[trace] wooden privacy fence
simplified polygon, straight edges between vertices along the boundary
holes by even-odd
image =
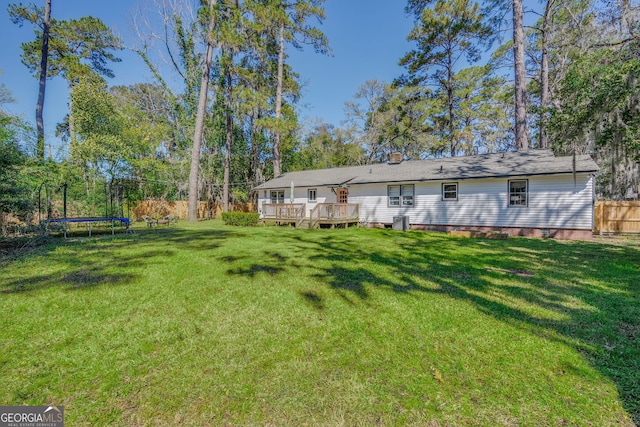
[[[186,219],[188,214],[188,201],[177,201],[171,202],[160,200],[145,200],[135,203],[132,208],[133,219],[140,221],[144,215],[152,217],[162,217],[171,214],[180,219]],[[220,216],[223,208],[219,205],[206,202],[200,201],[198,207],[198,219],[212,219]],[[234,211],[255,212],[254,204],[250,203],[244,204],[230,204],[230,210]]]
[[[597,201],[595,207],[594,232],[599,234],[604,233],[625,233],[640,234],[640,201]]]

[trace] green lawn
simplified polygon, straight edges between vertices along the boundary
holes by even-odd
[[[0,261],[0,405],[64,404],[67,425],[363,425],[573,425],[614,426],[640,424],[640,246],[637,242],[570,242],[513,238],[503,241],[454,238],[438,233],[365,229],[307,230],[274,227],[234,228],[216,221],[158,229],[137,228],[137,234],[88,238],[84,232],[71,239],[52,238],[28,254]]]

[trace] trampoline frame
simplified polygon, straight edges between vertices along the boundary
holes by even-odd
[[[49,225],[52,223],[59,223],[63,225],[65,240],[67,237],[68,223],[86,223],[88,227],[89,237],[92,235],[92,224],[99,222],[111,222],[112,227],[112,235],[115,235],[115,223],[118,221],[126,226],[126,233],[132,233],[133,231],[130,227],[130,219],[126,217],[112,217],[108,216],[96,217],[67,217],[67,185],[66,183],[62,185],[63,189],[63,218],[48,218],[39,222],[45,226],[45,231],[49,234]],[[40,194],[42,187],[45,183],[40,184],[39,193],[38,207],[40,212]],[[45,187],[48,197],[48,189]]]

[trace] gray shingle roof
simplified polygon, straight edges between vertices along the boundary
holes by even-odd
[[[288,188],[292,182],[298,187],[332,186],[375,183],[437,181],[536,175],[544,175],[573,173],[573,156],[556,157],[551,150],[529,150],[531,151],[510,152],[461,157],[443,158],[413,161],[406,161],[396,164],[387,163],[339,168],[289,172],[253,188],[257,190],[283,188]],[[599,168],[589,155],[576,155],[575,172],[596,172]]]

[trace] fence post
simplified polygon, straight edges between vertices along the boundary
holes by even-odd
[[[602,233],[603,219],[603,202],[599,200],[596,204],[595,215],[596,213],[595,224],[595,228],[594,232],[600,234]]]

